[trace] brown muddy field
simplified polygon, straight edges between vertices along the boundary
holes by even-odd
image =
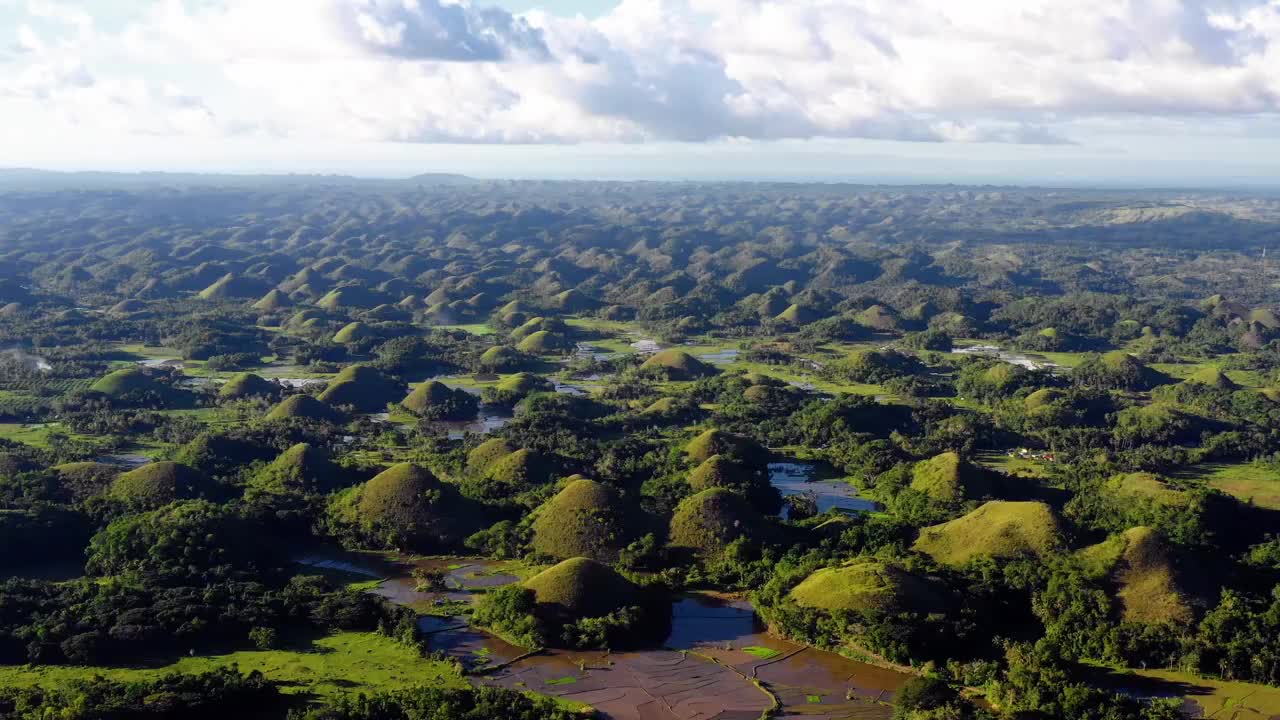
[[[602,716],[616,720],[755,720],[777,700],[781,705],[779,717],[809,720],[884,720],[890,717],[893,695],[910,676],[769,636],[746,600],[696,594],[674,602],[671,632],[658,649],[618,653],[550,650],[525,658],[525,651],[481,630],[468,627],[464,617],[423,616],[420,625],[433,649],[459,659],[478,682],[540,693],[593,706]],[[476,590],[516,582],[516,576],[501,572],[501,563],[470,558],[434,558],[395,563],[377,555],[331,553],[302,560],[306,565],[385,579],[374,592],[394,602],[423,610],[453,601],[474,602]],[[446,592],[419,592],[410,573],[415,566],[445,573]]]

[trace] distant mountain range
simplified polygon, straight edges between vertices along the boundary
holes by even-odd
[[[101,172],[63,172],[23,168],[0,168],[0,189],[111,189],[115,188],[126,189],[163,186],[176,187],[251,187],[267,185],[280,186],[332,185],[405,186],[427,185],[440,186],[462,186],[483,182],[463,175],[442,173],[424,173],[405,179],[383,178],[361,178],[347,175],[321,174],[214,174],[151,172],[129,173]]]

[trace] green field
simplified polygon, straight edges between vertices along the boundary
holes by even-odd
[[[1027,459],[1016,456],[1010,456],[1003,452],[995,451],[977,453],[976,460],[980,465],[1017,477],[1043,477],[1045,473],[1046,463],[1042,461]]]
[[[44,448],[48,448],[48,437],[50,433],[59,431],[61,426],[57,423],[41,424],[2,423],[0,427],[0,438],[10,440]]]
[[[577,317],[565,319],[566,324],[571,327],[604,333],[624,333],[638,329],[635,324],[623,321],[609,320],[592,317]]]
[[[472,323],[468,324],[463,324],[443,325],[433,326],[434,328],[444,330],[460,330],[475,335],[482,336],[495,334],[495,330],[485,323]]]
[[[37,423],[33,424],[17,423],[0,423],[0,438],[23,443],[40,448],[50,448],[49,439],[51,435],[59,433],[66,435],[69,439],[90,443],[100,442],[100,439],[93,436],[68,432],[66,428],[60,423]]]
[[[150,679],[169,672],[198,673],[235,665],[243,672],[259,670],[267,677],[283,684],[283,692],[316,694],[320,696],[388,690],[420,684],[462,687],[466,682],[450,663],[424,659],[413,649],[378,633],[340,633],[319,639],[307,650],[240,651],[223,655],[188,657],[168,665],[151,668],[68,667],[62,666],[0,666],[0,686],[53,685],[96,676],[122,681]]]
[[[1190,468],[1180,476],[1197,478],[1205,482],[1210,486],[1245,502],[1251,502],[1257,506],[1280,511],[1280,473],[1262,464],[1250,463],[1240,464],[1208,464]]]
[[[140,344],[122,344],[115,347],[119,351],[133,355],[140,360],[158,359],[181,358],[181,352],[175,348],[159,346],[151,346]]]
[[[1132,675],[1169,684],[1174,691],[1199,705],[1203,712],[1199,717],[1229,720],[1271,720],[1280,715],[1280,688],[1257,684],[1206,679],[1195,675],[1168,670],[1131,670]]]
[[[169,410],[161,411],[168,415],[192,418],[207,426],[215,428],[236,426],[237,422],[234,414],[218,407]]]

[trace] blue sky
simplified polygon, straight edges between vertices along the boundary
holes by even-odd
[[[452,0],[0,0],[0,165],[65,169],[248,172],[338,172],[359,175],[406,175],[438,170],[488,177],[758,179],[1190,186],[1280,185],[1280,0],[967,0],[502,0],[494,4]]]

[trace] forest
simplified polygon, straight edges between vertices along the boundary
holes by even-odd
[[[1280,718],[1280,294],[1280,196],[1259,193],[938,186],[490,181],[435,174],[394,182],[323,176],[270,177],[59,175],[0,172],[0,717],[347,720],[880,718],[886,720]]]

